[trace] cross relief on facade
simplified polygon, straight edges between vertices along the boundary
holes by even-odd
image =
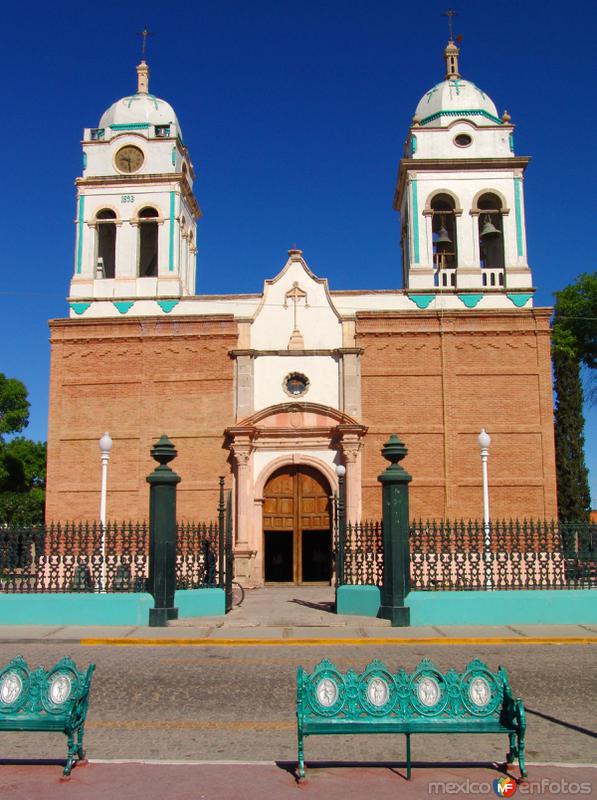
[[[309,307],[307,296],[307,292],[301,289],[297,281],[292,284],[292,288],[285,293],[283,307],[288,310],[288,303],[289,299],[293,304],[293,331],[289,340],[288,349],[304,349],[304,342],[303,337],[298,327],[297,314],[298,305],[303,299],[305,310]]]

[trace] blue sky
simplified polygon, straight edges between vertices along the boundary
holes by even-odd
[[[32,403],[29,437],[46,438],[49,355],[47,319],[66,316],[66,296],[73,267],[75,198],[73,181],[80,173],[82,128],[96,126],[105,107],[135,89],[141,30],[146,23],[153,32],[148,49],[152,91],[175,106],[197,173],[196,191],[204,216],[198,227],[198,293],[254,292],[283,265],[287,249],[297,243],[315,273],[328,277],[332,288],[400,288],[399,224],[392,203],[397,167],[408,125],[422,93],[443,78],[442,52],[447,36],[444,2],[410,4],[387,0],[371,0],[366,4],[334,0],[287,2],[267,0],[167,4],[150,0],[140,5],[105,0],[100,3],[12,4],[4,14],[4,39],[0,53],[3,88],[5,154],[0,208],[1,274],[0,303],[1,371],[26,382]],[[554,292],[595,267],[595,160],[592,155],[597,118],[594,83],[595,10],[591,2],[578,2],[565,7],[549,0],[484,4],[468,0],[458,3],[454,31],[463,35],[460,70],[513,116],[517,154],[532,156],[525,183],[529,254],[539,305],[551,305]],[[587,451],[594,503],[597,491],[597,410],[587,409]]]

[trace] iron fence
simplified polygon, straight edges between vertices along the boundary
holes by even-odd
[[[410,523],[410,573],[411,589],[428,591],[447,590],[524,589],[560,589],[597,587],[597,525],[586,523],[563,523],[539,520],[493,521],[486,527],[482,521],[420,521]],[[381,586],[383,582],[383,538],[381,522],[348,523],[346,536],[344,582],[357,585],[370,584]]]
[[[383,582],[383,536],[382,523],[378,521],[367,521],[358,523],[347,523],[346,527],[344,561],[344,583],[356,585],[372,584],[381,586]]]
[[[145,522],[110,522],[103,526],[97,523],[69,523],[30,527],[7,527],[0,530],[0,593],[130,592],[146,591],[149,563],[149,524]],[[178,523],[177,528],[176,567],[176,589],[193,589],[216,585],[218,579],[219,531],[217,523]]]
[[[219,526],[216,522],[209,523],[177,523],[176,580],[176,589],[195,589],[216,586],[219,582]]]
[[[144,591],[147,574],[149,538],[148,526],[146,522],[128,523],[111,522],[102,527],[99,523],[69,523],[30,527],[8,527],[0,530],[0,592],[8,593],[121,592]]]

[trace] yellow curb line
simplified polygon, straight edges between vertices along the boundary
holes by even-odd
[[[248,639],[226,638],[217,639],[193,638],[152,639],[148,638],[86,638],[78,640],[81,646],[150,646],[165,647],[188,646],[219,647],[247,647],[260,646],[283,647],[339,646],[404,645],[487,645],[531,644],[538,645],[597,644],[597,637],[478,637],[438,637],[422,638],[406,637],[404,638],[344,638],[340,639],[324,638],[300,639]]]

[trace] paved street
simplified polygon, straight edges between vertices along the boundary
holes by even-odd
[[[50,665],[68,652],[81,668],[92,660],[98,665],[93,681],[86,737],[87,753],[91,759],[147,759],[289,761],[296,759],[295,710],[295,671],[298,663],[310,669],[324,656],[332,659],[341,669],[361,668],[374,657],[384,660],[392,667],[413,668],[424,655],[435,660],[441,668],[461,668],[476,655],[495,668],[501,664],[507,668],[514,692],[523,697],[528,713],[527,758],[529,762],[592,763],[595,757],[596,683],[593,645],[506,645],[432,646],[428,645],[376,646],[270,646],[254,645],[231,647],[93,647],[61,642],[5,642],[0,645],[0,660],[4,663],[19,652],[32,664]],[[401,760],[404,756],[404,737],[361,736],[357,737],[319,737],[306,740],[306,760],[374,761]],[[504,761],[507,737],[481,736],[422,736],[413,738],[414,761]],[[64,757],[65,739],[61,735],[0,733],[0,751],[3,757]]]

